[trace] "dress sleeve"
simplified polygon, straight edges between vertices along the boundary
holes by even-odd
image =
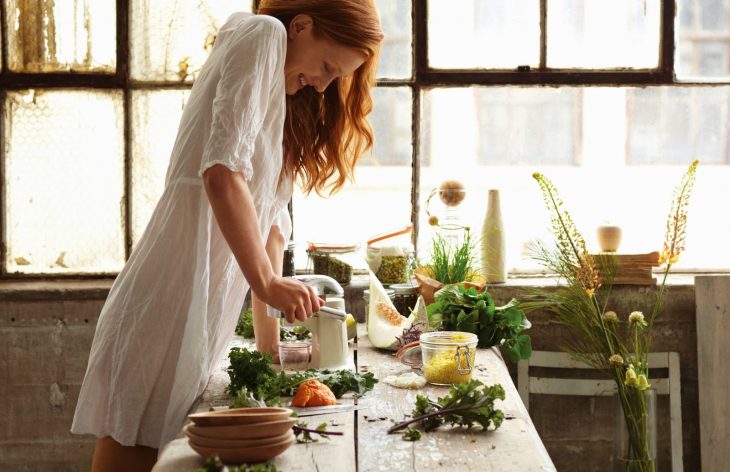
[[[243,172],[248,181],[253,177],[252,159],[256,137],[260,131],[268,108],[273,81],[277,79],[285,53],[285,32],[281,25],[275,25],[277,20],[260,18],[238,27],[225,40],[220,76],[212,106],[212,121],[210,135],[205,146],[199,171],[199,177],[209,168],[219,163],[234,171]]]

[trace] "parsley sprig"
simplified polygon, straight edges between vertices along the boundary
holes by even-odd
[[[483,431],[487,430],[492,424],[495,429],[500,426],[504,418],[504,413],[494,407],[494,403],[497,399],[504,400],[505,392],[501,385],[497,384],[488,386],[477,380],[472,380],[467,383],[452,385],[449,394],[434,401],[424,395],[417,395],[416,404],[410,419],[393,426],[388,430],[389,434],[399,431],[415,423],[420,423],[427,432],[433,430],[444,424],[450,424],[454,426],[465,426],[470,428],[476,424],[480,425]]]

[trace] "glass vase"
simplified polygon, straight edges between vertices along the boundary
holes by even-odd
[[[656,391],[652,388],[641,391],[635,388],[621,386],[616,397],[616,405],[613,452],[613,472],[654,472],[656,468],[656,440],[657,434],[656,411]]]

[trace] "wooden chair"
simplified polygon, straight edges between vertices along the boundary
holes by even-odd
[[[614,380],[602,379],[575,379],[534,377],[529,375],[529,367],[594,369],[592,367],[571,358],[566,352],[533,351],[531,359],[518,362],[518,390],[525,406],[529,410],[529,394],[536,394],[595,396],[610,396],[616,394],[616,386]],[[648,354],[648,362],[651,369],[668,369],[668,378],[650,378],[652,387],[656,389],[658,395],[669,395],[670,411],[672,466],[672,472],[683,472],[683,458],[680,377],[679,353],[674,352],[663,352]]]

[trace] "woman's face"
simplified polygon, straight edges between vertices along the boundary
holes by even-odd
[[[333,79],[351,74],[364,63],[366,56],[359,51],[341,45],[324,37],[320,38],[315,37],[312,30],[313,25],[312,18],[307,15],[297,15],[290,23],[288,34],[288,42],[285,66],[285,84],[286,94],[292,95],[306,86],[311,86],[321,94]]]

